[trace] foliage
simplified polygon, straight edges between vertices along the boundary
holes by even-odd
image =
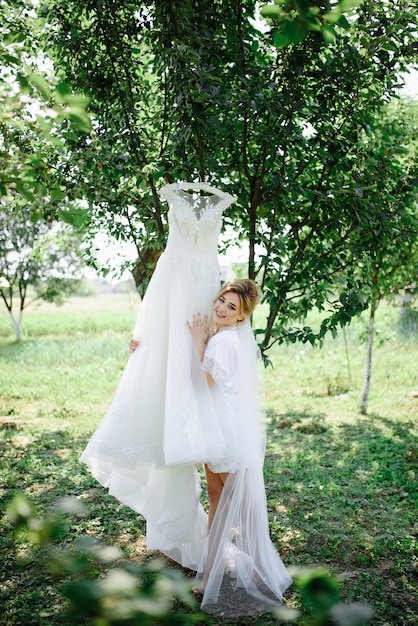
[[[371,146],[380,143],[380,123],[386,104],[398,86],[400,73],[415,59],[417,16],[412,2],[404,0],[384,4],[368,0],[345,17],[356,3],[279,3],[286,25],[309,16],[303,37],[290,38],[285,48],[277,47],[277,19],[270,31],[260,19],[255,1],[182,2],[92,2],[49,0],[43,6],[45,46],[58,71],[80,91],[88,95],[95,118],[94,133],[88,138],[72,141],[66,169],[75,194],[87,198],[93,220],[89,236],[103,230],[116,239],[136,242],[140,270],[137,285],[152,268],[158,256],[149,252],[163,247],[166,235],[166,207],[161,205],[156,191],[164,181],[205,179],[226,186],[238,199],[225,215],[224,247],[236,242],[248,242],[248,274],[261,284],[270,313],[259,337],[264,351],[278,341],[321,342],[328,331],[334,332],[367,306],[368,292],[361,275],[353,282],[353,267],[367,262],[369,250],[384,243],[369,229],[372,222],[390,233],[391,226],[377,201],[381,179]],[[321,328],[291,327],[292,321],[303,320],[312,307],[329,312]],[[410,194],[416,188],[415,177],[408,170],[392,183]],[[395,139],[391,147],[393,154],[401,147]],[[364,175],[369,171],[368,186],[364,187]],[[318,31],[318,18],[325,26]]]
[[[17,193],[32,202],[36,198],[48,197],[54,201],[63,200],[66,194],[57,174],[59,167],[59,155],[65,151],[65,141],[70,137],[77,137],[79,133],[88,133],[91,127],[89,115],[86,110],[88,103],[86,96],[73,93],[67,83],[57,81],[51,71],[51,64],[43,55],[40,41],[34,36],[39,27],[33,4],[19,0],[0,4],[0,157],[1,161],[0,184],[0,196]],[[62,209],[59,217],[80,225],[85,217],[80,209],[73,207],[71,214]]]
[[[263,6],[260,12],[262,16],[273,21],[276,28],[274,34],[274,44],[280,48],[292,44],[302,43],[311,31],[320,32],[325,42],[331,43],[337,35],[335,25],[348,29],[350,25],[345,13],[347,11],[361,5],[364,0],[339,0],[335,3],[330,2],[322,3],[325,7],[325,11],[321,12],[321,6],[313,6],[306,0],[277,0],[274,4]]]
[[[183,580],[179,573],[164,569],[164,563],[156,561],[144,566],[137,566],[133,563],[126,563],[111,569],[101,578],[95,579],[93,572],[97,572],[99,568],[120,558],[121,554],[117,548],[108,546],[101,547],[89,536],[80,537],[69,549],[52,551],[53,547],[67,535],[69,529],[68,522],[72,516],[83,514],[83,508],[76,499],[63,499],[55,504],[55,513],[40,520],[32,505],[21,496],[17,496],[8,507],[7,515],[18,537],[24,536],[31,545],[43,545],[49,548],[41,565],[41,569],[49,571],[55,580],[70,576],[72,580],[65,585],[64,594],[71,606],[63,618],[66,624],[78,624],[80,617],[89,618],[89,623],[105,626],[120,624],[183,624],[190,623],[184,616],[172,612],[172,606],[175,599],[192,606],[193,600],[190,591],[190,584]]]
[[[340,602],[340,584],[336,577],[328,572],[327,568],[319,567],[298,567],[290,570],[295,581],[295,585],[301,590],[302,601],[308,616],[302,616],[302,612],[285,606],[275,610],[274,614],[281,623],[293,623],[305,626],[328,626],[332,624],[336,626],[363,626],[369,623],[375,613],[369,605],[360,603],[345,604]]]
[[[64,295],[74,292],[81,280],[73,277],[79,273],[82,266],[79,238],[65,225],[48,222],[42,219],[33,220],[33,210],[23,201],[15,197],[13,205],[4,200],[0,204],[0,296],[9,313],[18,341],[21,337],[23,310],[36,300],[42,300],[61,303]],[[31,288],[33,295],[28,297]]]
[[[180,608],[179,601],[186,607],[195,608],[195,602],[191,593],[191,585],[179,571],[167,569],[163,560],[151,560],[148,564],[139,566],[131,562],[126,562],[110,569],[98,579],[91,576],[101,568],[121,558],[122,554],[118,548],[98,545],[94,539],[88,536],[80,537],[67,549],[55,548],[68,534],[71,517],[83,515],[83,506],[74,498],[61,499],[55,504],[54,513],[40,519],[33,505],[21,495],[17,495],[9,505],[6,514],[18,541],[23,539],[33,546],[47,546],[47,551],[43,559],[38,564],[43,571],[49,571],[55,581],[71,576],[72,580],[64,586],[64,594],[71,604],[67,614],[63,616],[66,624],[79,623],[80,617],[88,618],[89,623],[105,626],[124,624],[189,624],[197,621],[197,613],[194,617]],[[337,626],[361,626],[368,624],[374,613],[370,606],[359,604],[340,604],[339,583],[325,568],[301,568],[293,568],[292,574],[302,594],[303,602],[309,616],[301,619],[301,612],[282,606],[272,612],[280,621],[293,622],[307,626],[326,626],[331,622]],[[175,612],[172,607],[176,600],[177,604]]]

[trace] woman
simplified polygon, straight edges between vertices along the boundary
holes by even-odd
[[[284,591],[290,586],[291,580],[270,539],[263,476],[264,448],[264,435],[257,385],[257,361],[258,351],[249,320],[259,300],[259,289],[251,279],[230,281],[221,290],[214,302],[212,313],[214,332],[210,335],[207,317],[198,313],[194,315],[192,324],[187,323],[211,393],[214,407],[222,427],[226,446],[224,457],[213,462],[209,458],[205,464],[209,502],[208,533],[207,546],[198,571],[199,586],[195,591],[203,593],[202,608],[208,612],[232,616],[258,613],[272,608],[282,601]]]

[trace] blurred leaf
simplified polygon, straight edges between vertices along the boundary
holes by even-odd
[[[287,35],[289,42],[294,44],[298,44],[302,42],[305,38],[308,32],[307,27],[305,23],[300,17],[296,17],[294,20],[285,24],[283,30],[284,34]]]
[[[65,209],[59,208],[58,213],[59,217],[65,222],[69,224],[78,228],[88,224],[91,218],[89,212],[85,209],[78,207],[73,207],[70,209]]]
[[[374,615],[374,610],[368,605],[356,603],[350,604],[338,604],[331,609],[330,614],[334,624],[337,626],[363,626],[371,621]]]
[[[272,611],[273,615],[279,620],[286,623],[293,622],[298,619],[301,615],[300,611],[286,606],[281,606],[276,608]]]
[[[283,11],[281,7],[276,4],[272,4],[274,5],[265,5],[261,8],[260,13],[262,17],[266,18],[270,18],[272,19],[280,17],[283,15]]]
[[[85,514],[85,505],[77,498],[68,496],[60,498],[55,504],[54,509],[57,513],[73,515],[81,516]]]
[[[34,201],[35,197],[33,193],[28,189],[28,187],[18,180],[16,183],[16,188],[23,197],[30,201]]]
[[[49,84],[46,79],[36,72],[32,71],[28,71],[27,76],[29,82],[36,87],[42,96],[46,99],[48,99],[50,95],[50,88]]]
[[[80,131],[88,134],[91,130],[91,121],[89,116],[83,108],[76,106],[71,105],[65,113],[65,117],[66,117],[72,121],[74,127]]]
[[[322,29],[321,27],[321,32],[324,40],[327,44],[332,43],[336,36],[336,32],[334,28],[328,24],[323,24]]]
[[[338,6],[342,12],[347,12],[354,8],[357,8],[364,4],[364,0],[339,0]]]
[[[24,523],[26,524],[30,518],[32,518],[35,512],[33,505],[21,494],[17,494],[9,505],[7,506],[6,513],[7,518],[12,525],[17,527]]]

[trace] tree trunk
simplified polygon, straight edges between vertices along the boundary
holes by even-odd
[[[9,313],[14,330],[15,331],[16,341],[20,341],[21,339],[22,323],[22,319],[23,313],[21,309],[19,313],[17,320],[15,317],[12,311],[10,310],[9,309]]]
[[[348,347],[347,334],[346,329],[344,326],[342,330],[343,334],[345,351],[347,366],[348,379],[348,383],[350,390],[352,387],[352,380],[350,362],[350,356]]]
[[[379,302],[378,298],[373,297],[372,300],[370,310],[370,315],[368,327],[367,347],[366,354],[366,362],[364,379],[364,383],[360,406],[360,410],[362,414],[367,414],[369,392],[370,388],[372,367],[372,351],[374,336],[374,329],[375,315]]]

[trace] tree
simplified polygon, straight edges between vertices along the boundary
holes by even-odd
[[[410,239],[411,232],[403,238],[400,247],[395,243],[393,250],[379,250],[370,264],[369,269],[370,293],[369,319],[367,333],[366,362],[364,376],[364,382],[360,404],[360,410],[362,414],[367,414],[372,372],[372,359],[376,314],[379,304],[383,299],[406,290],[410,284],[411,278],[417,279],[418,259],[418,249],[415,236],[415,240]]]
[[[354,269],[354,273],[362,276],[363,283],[369,294],[369,315],[364,382],[360,405],[360,409],[363,414],[367,413],[372,371],[372,353],[376,312],[381,301],[409,289],[410,285],[416,283],[418,278],[417,205],[416,185],[418,181],[418,142],[417,138],[418,116],[418,105],[413,103],[395,103],[388,109],[386,117],[376,121],[372,142],[365,144],[364,149],[373,151],[373,163],[369,159],[369,169],[362,173],[362,193],[367,194],[369,200],[378,206],[381,218],[368,225],[377,243],[370,248],[360,270]],[[377,135],[380,141],[374,141]],[[415,186],[410,185],[411,180]]]
[[[74,94],[65,82],[60,82],[52,76],[50,65],[39,47],[40,41],[33,36],[36,31],[37,19],[33,7],[28,3],[17,0],[12,3],[1,3],[0,11],[0,145],[0,295],[8,311],[18,340],[21,336],[23,311],[30,303],[39,298],[58,301],[79,282],[68,274],[80,267],[79,240],[61,224],[52,223],[56,216],[77,226],[84,224],[88,216],[80,204],[69,203],[65,186],[61,185],[57,175],[66,149],[64,140],[90,131],[90,117],[86,110],[88,99],[83,95]],[[35,291],[32,297],[28,295],[30,287]]]
[[[18,194],[31,202],[36,198],[48,197],[54,201],[61,200],[65,197],[65,188],[60,185],[56,177],[61,152],[65,150],[64,138],[77,137],[77,132],[86,133],[90,131],[90,117],[86,110],[88,99],[83,95],[74,94],[66,83],[57,81],[51,73],[51,64],[42,53],[39,40],[34,37],[38,23],[33,7],[30,3],[17,0],[12,3],[1,3],[0,11],[0,111],[0,198],[12,194]],[[73,206],[71,214],[61,210],[60,217],[81,225],[86,215],[79,208]],[[55,211],[60,209],[56,204]]]
[[[31,209],[21,200],[14,205],[6,204],[3,200],[0,206],[0,295],[7,309],[18,341],[21,339],[23,310],[36,300],[61,302],[64,295],[73,292],[80,282],[79,276],[82,265],[79,242],[71,228],[62,224],[57,224],[40,219],[35,221],[31,220]],[[28,294],[31,288],[32,294]]]
[[[416,55],[415,38],[417,19],[413,1],[399,0],[385,4],[367,0],[347,19],[341,19],[344,7],[354,3],[312,2],[316,15],[300,36],[292,35],[303,14],[295,12],[296,3],[285,2],[283,20],[263,29],[255,20],[257,5],[252,0],[180,2],[120,0],[97,2],[51,0],[42,7],[45,24],[46,49],[65,79],[91,98],[91,109],[95,116],[94,135],[73,143],[64,171],[79,196],[87,197],[95,227],[114,237],[136,241],[139,263],[146,267],[145,252],[163,247],[166,233],[165,207],[160,205],[156,190],[163,181],[203,179],[223,182],[238,200],[224,218],[234,231],[234,240],[249,241],[248,275],[260,283],[270,310],[260,344],[265,351],[277,341],[300,339],[314,344],[367,306],[367,282],[360,273],[353,282],[353,267],[367,261],[370,248],[380,245],[368,225],[382,219],[378,204],[363,192],[361,175],[373,161],[372,151],[360,149],[396,88],[399,75]],[[321,328],[291,327],[292,321],[304,318],[312,307],[328,311]],[[287,28],[287,41],[280,37],[284,21],[295,25]],[[404,185],[413,188],[413,179],[408,175]],[[320,29],[312,30],[316,18],[320,20]],[[378,193],[379,179],[372,182]]]

